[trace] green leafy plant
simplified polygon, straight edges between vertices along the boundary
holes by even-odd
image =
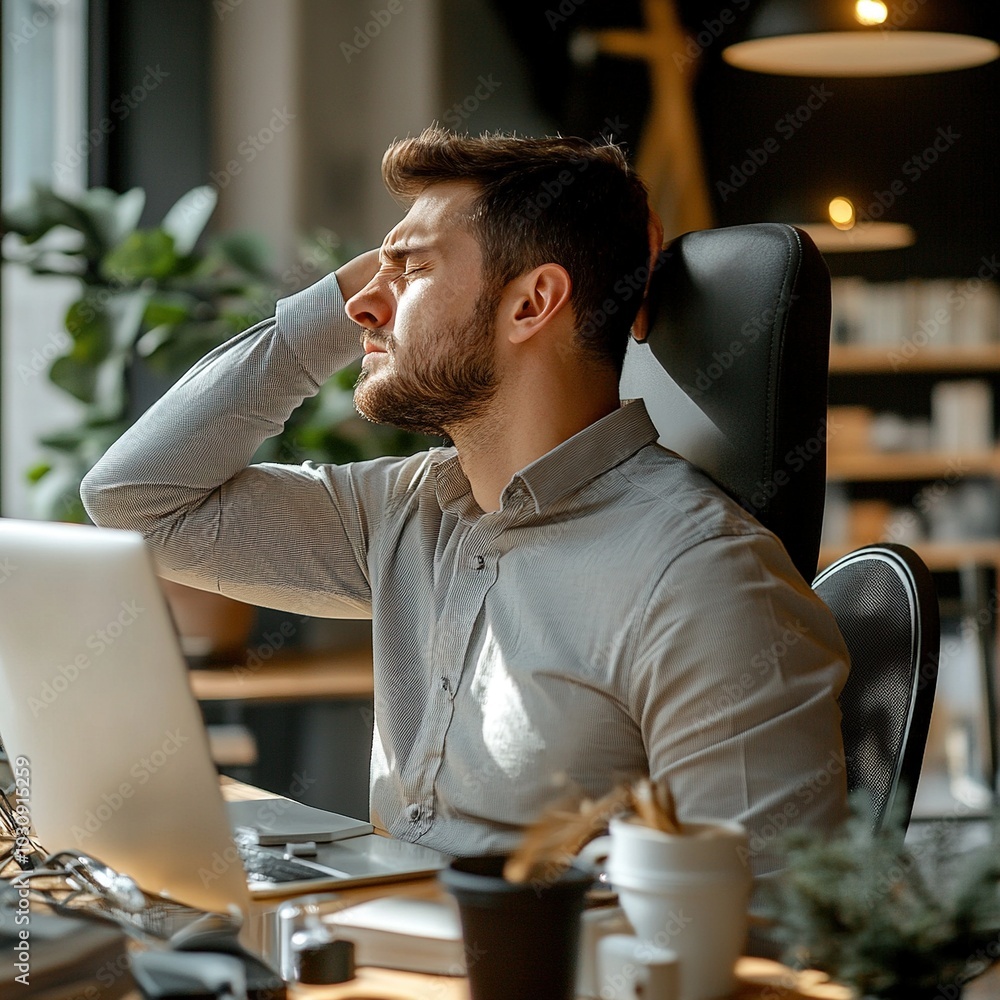
[[[25,201],[4,210],[4,228],[18,238],[5,243],[6,260],[28,267],[35,275],[77,278],[81,292],[66,313],[67,347],[48,369],[49,380],[82,404],[80,420],[39,440],[45,456],[27,472],[42,494],[39,505],[44,515],[62,520],[86,520],[79,496],[79,481],[138,415],[135,371],[140,364],[169,384],[209,350],[273,312],[275,299],[339,266],[347,258],[333,234],[319,234],[303,249],[303,261],[280,281],[268,268],[266,245],[247,235],[231,234],[200,240],[217,201],[214,188],[201,186],[185,194],[154,227],[139,228],[146,193],[137,188],[121,194],[99,187],[71,196],[37,185]],[[358,368],[342,372],[293,414],[281,435],[264,443],[256,460],[342,462],[389,454],[408,454],[427,444],[427,438],[365,423],[354,412],[351,390]]]
[[[837,980],[853,987],[859,995],[887,1000],[920,1000],[925,997],[957,996],[963,984],[989,967],[1000,955],[1000,819],[992,822],[989,844],[961,854],[954,847],[956,822],[941,821],[928,837],[912,846],[904,845],[904,828],[899,816],[890,819],[879,832],[873,832],[868,800],[855,798],[852,816],[834,836],[808,830],[793,830],[782,839],[788,864],[770,891],[767,914],[774,922],[773,935],[786,946],[785,961],[819,968]]]

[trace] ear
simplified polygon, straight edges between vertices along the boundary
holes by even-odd
[[[572,290],[572,281],[567,271],[560,265],[548,262],[512,280],[505,290],[503,304],[507,324],[506,337],[512,343],[524,343],[550,323],[569,306]]]

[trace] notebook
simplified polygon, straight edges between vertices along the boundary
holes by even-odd
[[[130,531],[0,518],[0,736],[12,762],[20,759],[28,780],[17,790],[24,795],[38,839],[47,850],[79,849],[132,876],[146,890],[204,909],[224,912],[234,903],[246,912],[249,898],[395,879],[433,872],[446,865],[448,858],[431,849],[374,835],[368,822],[317,811],[281,797],[232,806],[232,821],[227,813],[199,709],[189,686],[186,666],[155,574],[153,560],[140,534]],[[268,842],[301,839],[300,833],[321,841],[310,858],[293,857],[303,847],[267,847]],[[247,871],[246,865],[278,868],[278,872]],[[297,830],[296,815],[307,825]]]

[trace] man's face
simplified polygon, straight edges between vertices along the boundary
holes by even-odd
[[[404,219],[387,235],[380,252],[380,269],[371,282],[347,303],[348,315],[366,328],[362,340],[366,353],[355,391],[355,408],[370,420],[424,433],[451,434],[450,429],[481,415],[496,392],[498,381],[493,323],[497,302],[482,294],[480,248],[468,225],[470,205],[476,191],[472,184],[457,182],[433,185],[418,197]]]

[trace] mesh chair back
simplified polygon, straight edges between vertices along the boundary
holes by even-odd
[[[898,802],[908,823],[920,771],[936,684],[940,636],[938,604],[932,575],[919,557],[906,546],[887,543],[863,547],[839,559],[817,577],[812,587],[833,613],[851,655],[850,674],[840,697],[848,790],[866,789],[871,797],[877,828]]]

